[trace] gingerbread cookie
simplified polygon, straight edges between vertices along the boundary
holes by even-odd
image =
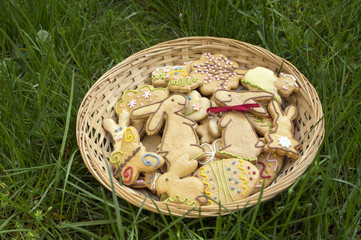
[[[197,126],[196,122],[186,117],[182,114],[186,106],[188,100],[186,96],[182,94],[177,93],[172,95],[160,102],[134,109],[131,113],[131,118],[140,119],[149,117],[146,126],[146,131],[148,135],[153,135],[159,132],[163,125],[165,125],[161,142],[158,153],[162,155],[167,161],[168,168],[171,169],[173,164],[183,155],[188,152],[190,159],[197,159],[203,157],[204,151],[200,146],[199,140],[195,130]]]
[[[121,140],[122,140],[125,129],[129,126],[129,120],[130,122],[129,114],[128,112],[124,112],[118,115],[118,123],[117,123],[112,119],[107,119],[103,121],[103,126],[105,130],[109,132],[112,136],[114,141],[114,146],[113,146],[115,150],[120,150],[121,146]]]
[[[230,61],[227,57],[221,54],[216,54],[206,53],[201,56],[200,60],[192,62],[192,66],[190,76],[194,77],[199,79],[203,84],[199,89],[202,94],[207,95],[212,95],[216,90],[220,89],[224,89],[228,90],[237,88],[240,80],[245,72],[245,70],[238,70],[238,65],[235,61]]]
[[[207,97],[202,97],[198,91],[194,90],[187,94],[186,95],[189,101],[185,109],[184,114],[186,116],[191,119],[195,121],[200,121],[204,119],[208,116],[207,111],[207,110],[210,106],[210,101]]]
[[[264,135],[267,144],[263,147],[266,152],[275,152],[281,155],[286,155],[292,159],[296,159],[299,157],[299,153],[297,149],[301,146],[299,142],[293,136],[293,125],[292,121],[296,118],[297,114],[295,105],[289,105],[283,112],[280,105],[277,101],[273,100],[268,106],[268,110],[273,119],[273,127],[270,132],[269,132]]]
[[[204,187],[202,182],[199,178],[193,177],[185,177],[193,172],[189,166],[190,163],[196,166],[199,163],[195,160],[189,160],[189,154],[182,155],[178,160],[174,162],[174,167],[167,172],[163,174],[158,172],[150,173],[146,173],[144,181],[146,187],[152,190],[156,190],[157,194],[161,196],[165,194],[168,196],[165,200],[165,202],[172,202],[180,204],[184,204],[190,206],[195,206],[202,205],[207,203],[207,198],[203,196],[204,191]]]
[[[291,75],[282,73],[281,73],[279,78],[274,73],[274,72],[266,68],[260,67],[256,67],[256,68],[248,70],[241,82],[243,86],[250,90],[260,90],[269,92],[274,94],[276,100],[280,103],[282,103],[282,98],[278,93],[285,97],[287,97],[292,94],[292,92],[299,92],[299,85],[298,85],[295,77]]]
[[[221,158],[224,157],[234,157],[241,158],[252,161],[256,160],[258,155],[261,153],[264,142],[260,140],[248,119],[243,112],[235,111],[228,111],[223,116],[219,122],[219,125],[223,130],[222,134],[223,150],[217,152],[217,157]],[[267,92],[261,91],[235,91],[219,90],[214,93],[214,98],[218,106],[231,106],[247,104],[257,104],[257,100],[265,101],[267,99],[272,99],[273,95]],[[260,115],[267,116],[267,111],[260,103],[259,106],[250,109],[249,113]]]
[[[205,194],[212,200],[208,200],[211,205],[215,202],[219,202],[222,204],[233,202],[246,198],[253,192],[256,184],[259,180],[259,171],[254,165],[247,161],[235,158],[231,158],[212,162],[201,167],[194,173],[194,176],[202,180],[205,190]]]
[[[212,118],[207,118],[200,122],[200,125],[197,126],[196,131],[200,139],[200,142],[203,143],[210,143],[214,141],[218,137],[213,137],[211,133],[210,134],[209,126],[210,122],[214,117]],[[220,118],[216,117],[216,121]],[[213,122],[215,121],[214,119]],[[218,127],[217,128],[218,130]]]
[[[152,82],[154,86],[163,86],[161,87],[167,86],[170,91],[177,92],[187,93],[194,89],[195,89],[203,84],[203,82],[198,80],[199,79],[189,76],[188,74],[190,71],[190,63],[184,66],[168,66],[157,68],[152,74]]]
[[[163,157],[153,152],[147,152],[144,146],[140,142],[140,137],[138,131],[133,127],[129,127],[125,129],[123,138],[121,140],[121,149],[113,152],[110,157],[109,161],[111,165],[115,168],[113,175],[117,178],[120,174],[122,182],[126,185],[130,185],[134,184],[137,180],[141,172],[153,172],[163,166],[164,162]]]
[[[190,72],[191,62],[188,62],[181,66],[166,66],[157,68],[156,70],[152,72],[152,85],[156,87],[167,87],[170,80],[173,80],[188,76]]]
[[[124,92],[120,101],[116,105],[115,111],[119,116],[122,112],[126,112],[130,113],[132,109],[142,106],[145,106],[157,102],[161,101],[166,98],[169,94],[168,90],[164,88],[155,88],[149,85],[145,85],[135,90],[128,90]],[[131,125],[135,127],[139,133],[144,134],[143,128],[144,124],[144,120],[132,120]]]
[[[266,152],[262,152],[259,156],[257,161],[253,163],[255,164],[255,165],[258,169],[260,173],[260,178],[258,182],[255,186],[255,190],[258,191],[262,189],[263,186],[265,188],[271,184],[279,172],[282,167],[284,159],[284,156],[274,153]]]
[[[262,117],[256,116],[252,114],[246,114],[246,115],[249,119],[249,121],[258,134],[262,135],[263,136],[272,129],[272,121],[271,117]]]

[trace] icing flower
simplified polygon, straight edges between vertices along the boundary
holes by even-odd
[[[143,98],[149,98],[151,95],[150,91],[146,91],[145,93],[144,91]]]
[[[127,105],[130,107],[128,108],[132,108],[135,107],[136,103],[136,101],[134,98],[132,101],[131,99]]]
[[[285,136],[281,136],[279,139],[279,142],[278,142],[282,147],[289,148],[292,144],[290,139]]]
[[[195,103],[197,104],[193,104],[193,109],[194,111],[198,111],[202,108],[201,107],[200,103]]]

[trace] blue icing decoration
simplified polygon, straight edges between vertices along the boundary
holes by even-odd
[[[237,161],[233,161],[232,164],[235,164],[236,162]]]
[[[214,199],[217,199],[217,196],[214,196]]]
[[[230,172],[231,168],[230,167],[227,168]]]
[[[115,128],[115,132],[118,132],[117,128],[116,130]]]
[[[213,186],[212,189],[215,189],[215,186]]]
[[[122,130],[122,127],[119,127],[119,130]]]
[[[146,182],[149,184],[152,182],[150,181]]]
[[[230,188],[233,190],[236,188],[233,186]]]
[[[191,100],[191,97],[187,96],[188,99]],[[207,172],[209,172],[208,170]]]
[[[209,171],[208,169],[207,173],[211,172]]]
[[[212,181],[212,178],[210,178],[210,181]]]
[[[239,181],[237,180],[235,181],[236,185]]]
[[[233,178],[229,177],[229,181],[233,180],[231,179]]]
[[[145,154],[144,153],[142,160],[143,158],[143,163],[148,166],[151,166],[152,164],[152,162],[150,161],[146,161],[145,158],[147,156],[151,156],[157,159],[157,163],[153,165],[155,166],[153,167],[157,167],[157,166],[160,162],[160,158],[157,156],[153,154],[149,153]]]
[[[153,177],[153,175],[150,175],[150,179],[154,178]]]
[[[234,171],[234,175],[235,174],[238,172]]]
[[[241,193],[241,190],[236,191],[239,193]]]

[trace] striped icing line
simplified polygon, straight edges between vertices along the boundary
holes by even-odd
[[[275,162],[275,166],[274,171],[276,171],[278,166],[278,161],[275,159],[269,159],[269,157],[271,153],[271,152],[267,155],[266,160],[269,162]],[[275,155],[276,157],[276,152]]]
[[[212,165],[211,163],[210,166],[211,167],[214,174],[216,178],[218,185],[218,195],[220,200],[220,195],[221,197],[220,193],[220,189],[221,185],[220,180],[217,174]]]
[[[229,187],[229,186],[228,182],[226,178],[226,174],[224,162],[224,158],[222,161],[223,165],[224,177],[227,187],[229,193],[233,201],[235,200],[233,196]]]
[[[203,179],[203,184],[207,185],[207,186],[204,192],[209,195],[210,198],[212,195],[212,193],[207,190],[210,188],[210,184],[206,182],[208,178],[209,177],[205,174],[204,173],[206,169],[203,167],[199,168],[204,171],[201,172],[201,176],[205,177],[204,181]],[[213,204],[213,202],[212,201],[208,199],[208,203],[209,201],[212,206]]]
[[[224,181],[226,181],[224,177],[222,177],[222,173],[221,169],[219,165],[219,161],[215,162],[217,163],[217,167],[220,175],[220,178],[222,186],[221,186],[224,193],[226,199],[226,203],[228,203],[228,199],[227,194],[225,188]]]
[[[180,202],[182,203],[187,202],[185,203],[189,206],[196,206],[196,201],[189,202],[190,198],[189,200],[189,197],[186,197],[182,200],[180,195],[179,194],[175,194],[174,199],[168,198],[165,200],[165,204],[166,203],[169,201],[173,202],[176,201],[177,197],[178,197]]]
[[[244,196],[245,194],[246,193],[248,189],[245,185],[245,184],[247,181],[247,179],[243,177],[244,172],[245,174],[245,169],[241,167],[243,165],[243,161],[240,159],[238,160],[242,163],[239,165],[239,169],[241,169],[243,171],[240,176],[244,181],[242,185],[242,187],[246,189],[243,194]]]

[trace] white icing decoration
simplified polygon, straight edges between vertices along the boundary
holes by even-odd
[[[155,189],[156,185],[156,181],[160,174],[161,173],[156,172],[158,173],[155,173],[154,179],[152,185],[151,184],[151,189]]]
[[[201,144],[200,147],[204,147],[202,146],[207,145],[211,150],[211,152],[206,152],[206,156],[212,156],[205,162],[200,162],[200,164],[204,165],[210,162],[213,162],[215,155],[217,151],[216,147],[216,143],[221,140],[220,138],[216,140],[215,140],[213,144],[213,149],[212,146],[210,144],[206,143]]]
[[[151,92],[150,91],[146,91],[145,93],[144,91],[143,98],[149,98],[151,96]]]
[[[136,104],[136,100],[134,98],[132,101],[131,99],[127,105],[129,106],[129,108],[133,108]]]
[[[198,111],[201,109],[201,105],[198,103],[194,104],[193,105],[193,110]]]
[[[278,140],[279,140],[278,142],[281,146],[285,148],[289,148],[292,144],[291,140],[285,136],[281,136]]]

